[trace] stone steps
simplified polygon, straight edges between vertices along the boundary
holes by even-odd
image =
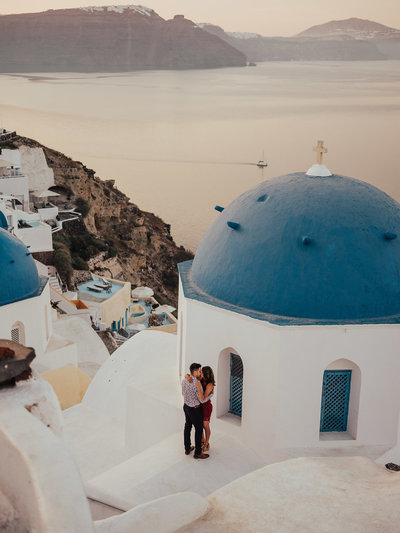
[[[193,460],[193,453],[188,456],[185,455],[183,445],[183,435],[179,433],[174,434],[153,446],[86,482],[86,493],[89,498],[126,511],[136,506],[154,499],[180,492],[190,491],[206,496],[219,488],[265,464],[260,458],[241,445],[235,438],[216,431],[212,433],[212,444],[210,452],[210,458],[203,460]]]

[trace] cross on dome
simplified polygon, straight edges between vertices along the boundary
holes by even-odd
[[[317,146],[313,148],[313,151],[317,152],[317,164],[321,165],[323,160],[323,154],[327,153],[328,151],[329,150],[325,147],[324,146],[324,141],[322,140],[318,140],[317,142]]]
[[[307,171],[306,175],[310,176],[319,177],[327,177],[333,175],[330,171],[323,163],[323,155],[329,151],[324,145],[324,140],[318,140],[317,145],[313,149],[317,154],[317,162]]]

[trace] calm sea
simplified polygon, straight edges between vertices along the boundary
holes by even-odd
[[[107,75],[58,74],[54,75],[0,76],[0,124],[64,153],[94,169],[101,178],[114,178],[119,188],[143,209],[156,213],[172,226],[172,233],[178,243],[195,250],[202,236],[217,215],[213,208],[216,204],[225,206],[242,192],[262,181],[281,174],[307,170],[314,161],[313,147],[318,139],[323,139],[329,151],[325,159],[330,171],[362,179],[376,185],[400,201],[400,61],[383,62],[312,62],[260,63],[256,68],[235,68],[199,71],[153,71]],[[264,154],[269,166],[263,170],[254,165]]]

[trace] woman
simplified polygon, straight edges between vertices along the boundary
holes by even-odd
[[[214,393],[215,381],[213,371],[211,367],[207,366],[202,368],[202,376],[200,380],[196,382],[197,387],[199,396],[202,401]],[[203,451],[208,451],[210,447],[209,442],[211,433],[210,426],[210,419],[213,407],[209,398],[203,405],[203,423],[205,434],[205,438],[203,442]]]
[[[212,411],[212,406],[210,398],[211,398],[214,392],[215,382],[213,371],[209,366],[202,367],[202,376],[196,383],[200,400],[203,402],[208,396],[209,398],[207,401],[202,404],[203,416],[203,423],[205,435],[202,447],[204,451],[208,451],[210,446],[209,443],[211,433],[210,426],[210,419]],[[188,373],[184,377],[190,382],[192,382],[192,378]]]

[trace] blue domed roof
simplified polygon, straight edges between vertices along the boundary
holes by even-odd
[[[0,211],[0,228],[2,228],[7,229],[8,227],[7,219],[2,211]]]
[[[190,284],[209,298],[234,306],[241,312],[247,310],[274,315],[318,320],[349,321],[387,317],[400,314],[400,205],[385,193],[364,182],[338,175],[327,177],[314,177],[299,172],[264,182],[240,196],[219,214],[200,244],[191,268]]]
[[[5,230],[0,228],[0,306],[5,305],[38,295],[41,290],[41,283],[35,263],[26,246],[17,238]]]

